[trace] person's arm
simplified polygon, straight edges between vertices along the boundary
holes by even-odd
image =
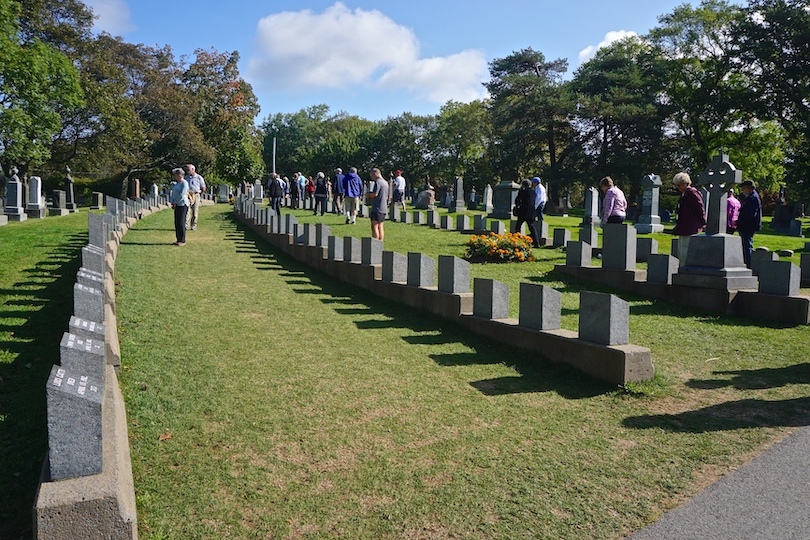
[[[605,192],[605,197],[603,205],[603,215],[601,221],[602,225],[605,225],[608,219],[612,214],[615,202],[615,196],[613,192],[609,189]]]
[[[375,180],[374,185],[374,186],[372,190],[366,193],[366,199],[369,200],[378,197],[379,193],[379,187],[376,181]]]

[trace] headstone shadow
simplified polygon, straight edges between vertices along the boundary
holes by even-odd
[[[626,418],[621,424],[625,427],[636,429],[660,429],[672,432],[697,433],[713,432],[770,427],[801,427],[810,425],[810,397],[773,401],[758,399],[749,399],[727,402],[677,414],[645,415]]]
[[[718,371],[712,372],[717,375],[731,375],[732,379],[708,379],[702,380],[694,379],[685,383],[687,387],[699,389],[717,389],[725,387],[733,387],[740,390],[776,388],[792,384],[810,384],[810,362],[775,368],[765,368],[749,370],[736,370]]]
[[[0,313],[0,331],[11,334],[10,340],[0,340],[0,354],[12,356],[13,361],[0,363],[0,439],[0,485],[12,487],[11,492],[2,493],[4,504],[0,506],[0,538],[31,537],[31,513],[43,460],[47,451],[47,435],[44,387],[52,366],[60,361],[59,342],[73,309],[73,286],[81,259],[81,247],[87,243],[87,233],[66,236],[64,243],[54,247],[45,259],[22,271],[25,278],[0,294],[6,298],[3,306],[35,306],[39,309],[23,310],[3,309]]]
[[[509,365],[522,375],[517,378],[522,382],[515,387],[521,392],[537,392],[554,391],[566,398],[577,399],[599,395],[615,390],[615,386],[587,376],[563,364],[553,364],[542,359],[542,351],[527,351],[497,344],[485,337],[473,334],[459,324],[431,313],[409,308],[379,297],[367,290],[344,282],[314,269],[272,246],[235,219],[231,225],[244,234],[240,240],[254,245],[254,251],[269,254],[284,270],[278,275],[288,278],[305,278],[305,283],[314,287],[300,292],[325,295],[321,301],[325,304],[340,304],[331,308],[347,316],[377,314],[379,319],[353,321],[359,330],[372,330],[392,328],[405,329],[415,332],[434,332],[440,328],[442,333],[425,336],[402,336],[404,341],[417,344],[422,340],[430,344],[433,339],[437,340],[435,344],[458,343],[476,352],[445,355],[435,355],[430,357],[440,365],[499,364],[508,359]],[[497,385],[500,393],[509,393],[509,386]],[[487,385],[482,381],[476,381],[483,387]],[[242,244],[238,237],[231,240]],[[583,286],[576,291],[587,288]]]

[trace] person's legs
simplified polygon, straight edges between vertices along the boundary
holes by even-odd
[[[527,223],[532,241],[533,247],[539,247],[539,235],[536,226],[536,221],[530,219]]]
[[[186,222],[188,211],[188,206],[175,206],[175,230],[177,243],[185,243],[186,239]]]
[[[678,250],[679,266],[683,266],[686,265],[686,260],[688,251],[689,243],[691,236],[679,236]]]
[[[743,257],[745,265],[750,268],[751,264],[751,257],[753,250],[753,234],[752,236],[741,234]]]
[[[377,240],[384,241],[384,232],[383,223],[385,222],[380,221],[376,221],[372,218],[371,223],[372,238],[379,239]]]

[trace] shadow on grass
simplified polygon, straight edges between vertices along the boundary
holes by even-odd
[[[405,336],[402,340],[414,344],[437,344],[460,343],[476,352],[451,355],[434,355],[430,357],[439,365],[448,366],[503,363],[508,359],[509,366],[520,373],[519,377],[493,379],[489,381],[477,381],[469,383],[486,395],[553,391],[566,398],[577,399],[600,395],[615,390],[615,386],[587,376],[565,365],[547,362],[537,353],[509,347],[473,333],[456,322],[379,297],[364,289],[345,283],[311,268],[272,246],[231,216],[230,222],[223,219],[222,228],[240,230],[243,236],[227,231],[226,237],[235,242],[237,251],[252,252],[255,265],[262,264],[262,260],[279,264],[285,271],[277,274],[292,284],[300,284],[302,276],[315,288],[297,291],[303,293],[324,295],[323,304],[342,304],[333,308],[336,312],[350,316],[355,315],[375,314],[385,318],[353,321],[360,330],[392,328],[406,328],[415,333],[427,333],[427,335]],[[441,334],[434,334],[439,328]]]
[[[766,368],[750,370],[740,370],[718,371],[713,373],[717,375],[731,375],[732,379],[689,380],[685,386],[697,389],[704,389],[711,390],[726,387],[733,387],[739,390],[776,388],[792,384],[810,384],[810,362],[777,368]]]
[[[810,397],[773,401],[757,399],[750,399],[728,402],[678,414],[648,415],[627,418],[622,422],[625,427],[637,429],[661,429],[674,432],[698,433],[769,427],[800,427],[810,425]]]
[[[12,333],[12,339],[0,342],[0,354],[10,354],[14,359],[9,363],[0,363],[0,443],[0,538],[32,538],[32,509],[42,463],[47,451],[47,436],[45,384],[52,365],[59,363],[59,344],[73,309],[73,286],[80,263],[82,246],[87,242],[87,234],[73,234],[65,237],[63,243],[52,246],[46,259],[23,271],[24,279],[15,284],[16,288],[0,291],[0,296],[6,297],[5,306],[34,306],[38,309],[18,310],[9,309],[0,312],[0,330]],[[19,325],[12,320],[24,320]]]

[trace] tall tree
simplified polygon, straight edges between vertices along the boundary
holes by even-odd
[[[582,172],[593,180],[608,175],[623,184],[637,189],[644,174],[669,171],[663,126],[670,109],[661,97],[663,91],[664,65],[656,50],[641,38],[631,37],[600,49],[592,59],[584,64],[575,72],[571,87],[578,97],[576,124],[590,160]]]
[[[392,171],[398,169],[404,171],[404,175],[409,182],[421,182],[429,172],[428,153],[428,141],[429,135],[435,124],[435,117],[415,115],[410,113],[404,113],[396,117],[390,117],[379,123],[379,129],[372,143],[372,163],[383,171]]]
[[[48,142],[58,131],[61,125],[60,110],[69,111],[81,105],[82,97],[77,71],[66,56],[34,36],[29,36],[20,31],[19,19],[20,5],[12,0],[0,0],[0,163],[6,171],[13,165],[17,165],[24,176],[30,167],[43,162],[49,157]]]
[[[268,170],[272,169],[273,138],[276,138],[276,170],[281,174],[292,174],[297,171],[306,169],[309,152],[319,145],[324,122],[328,119],[329,109],[327,105],[321,104],[312,106],[294,113],[277,113],[268,117],[262,122],[261,129],[264,137],[262,155]]]
[[[239,52],[220,53],[213,49],[209,50],[197,49],[195,61],[183,72],[182,80],[186,88],[198,102],[196,123],[203,133],[206,141],[216,152],[214,171],[217,177],[231,183],[246,179],[259,178],[263,169],[260,152],[256,152],[260,145],[259,134],[254,128],[254,120],[259,111],[258,101],[250,86],[238,73]]]
[[[560,193],[559,187],[564,180],[563,167],[566,159],[576,148],[576,136],[568,117],[574,112],[575,100],[562,78],[567,69],[567,60],[561,59],[547,62],[543,54],[528,48],[489,63],[491,80],[485,84],[491,95],[491,108],[496,139],[496,170],[502,178],[514,181],[538,173],[550,182],[550,199],[554,205],[559,203]]]
[[[670,130],[682,139],[681,145],[684,153],[683,167],[701,171],[711,160],[717,149],[727,145],[729,133],[743,128],[753,121],[753,114],[743,106],[750,80],[736,67],[732,29],[742,21],[742,10],[722,0],[704,0],[697,9],[685,4],[678,7],[670,14],[659,17],[659,26],[650,31],[649,38],[664,58],[666,98],[672,109]]]
[[[810,198],[810,183],[804,180],[810,176],[810,86],[810,71],[807,66],[810,61],[810,14],[806,0],[751,0],[745,11],[745,17],[735,29],[734,36],[739,52],[740,66],[751,75],[749,102],[762,119],[774,119],[786,130],[788,146],[787,176],[791,185],[799,189],[805,198]]]
[[[435,127],[430,134],[428,147],[433,170],[441,177],[452,179],[457,176],[465,177],[465,186],[470,186],[476,182],[479,189],[483,189],[484,185],[491,175],[491,169],[485,166],[486,149],[492,138],[492,126],[491,117],[484,101],[477,100],[469,103],[450,101],[441,107]]]
[[[52,170],[61,170],[67,163],[75,170],[86,171],[119,171],[136,162],[142,161],[147,148],[147,125],[140,118],[137,111],[138,97],[144,93],[144,74],[150,61],[149,50],[125,42],[120,38],[114,38],[105,33],[97,37],[83,41],[74,49],[74,63],[80,66],[80,79],[85,97],[85,105],[65,115],[63,126],[51,145],[52,155],[49,165]]]

